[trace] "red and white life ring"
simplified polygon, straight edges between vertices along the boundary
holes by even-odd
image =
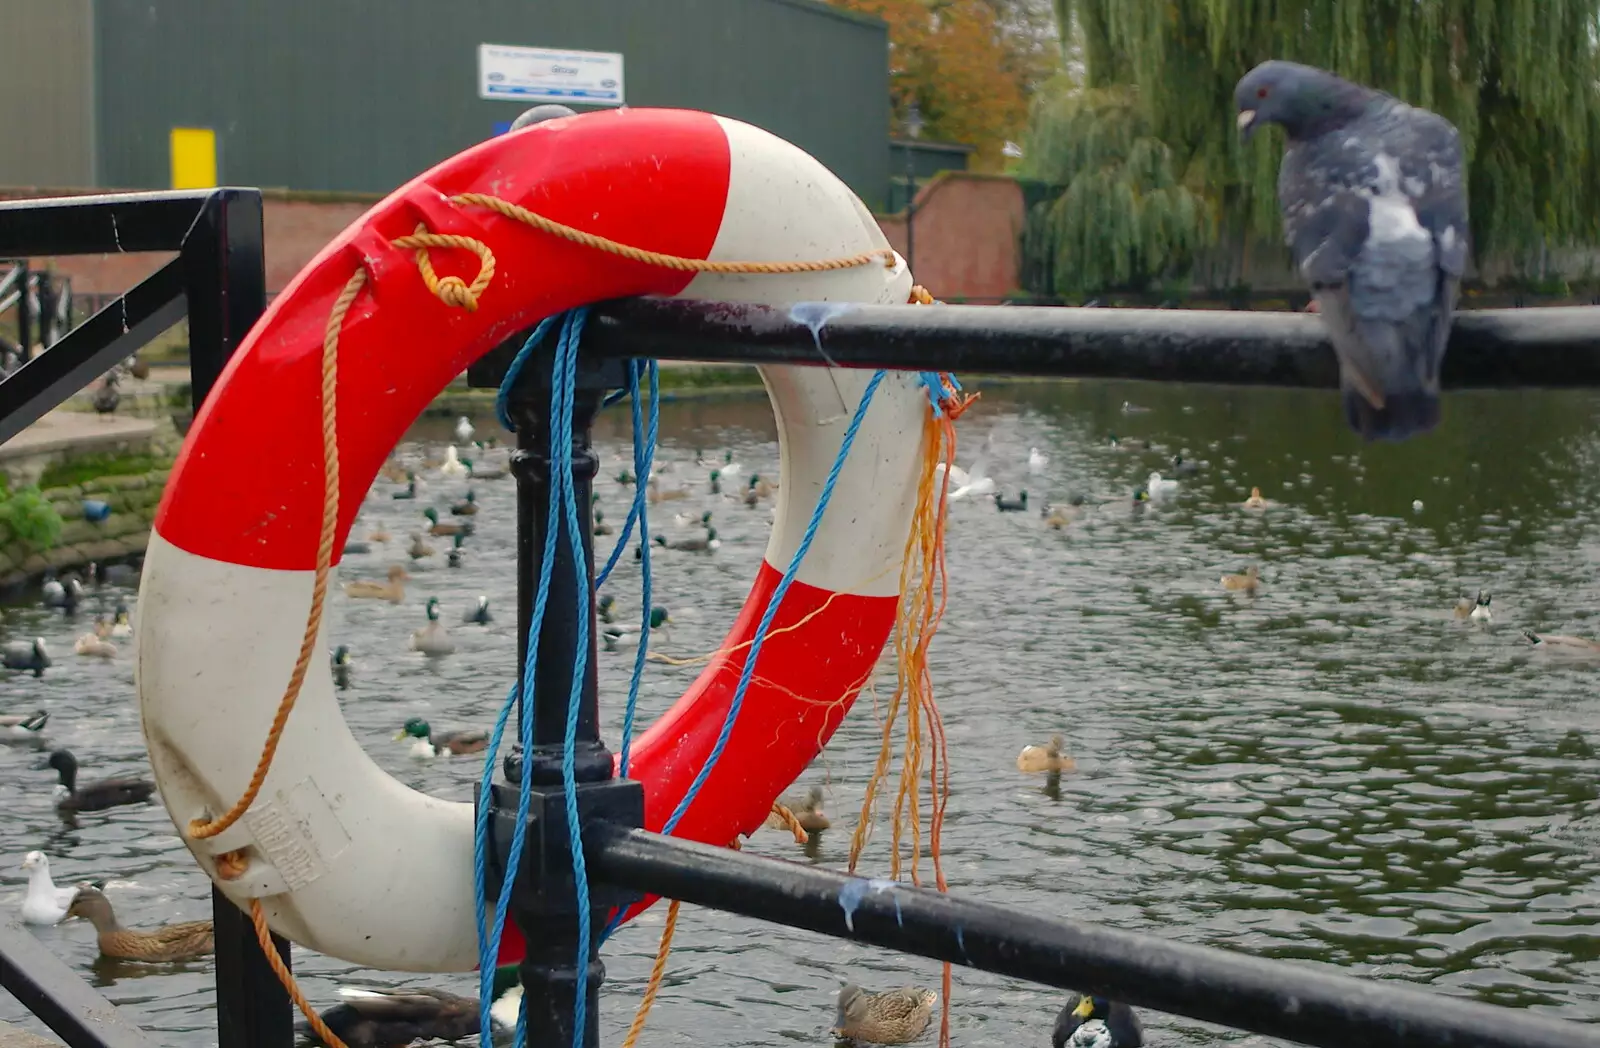
[[[465,192],[489,193],[576,228],[661,253],[715,260],[820,260],[889,247],[860,200],[816,159],[769,133],[736,121],[692,111],[629,109],[557,119],[498,137],[447,160],[390,195],[324,249],[277,298],[233,358],[192,425],[157,514],[142,577],[136,671],[145,737],[161,797],[177,827],[224,812],[246,787],[299,646],[311,594],[322,497],[319,361],[329,310],[358,265],[369,275],[344,325],[337,367],[342,479],[335,549],[339,551],[385,456],[430,400],[482,353],[542,317],[598,300],[641,294],[774,303],[805,301],[905,303],[912,281],[902,262],[792,275],[696,275],[670,271],[577,245],[451,198]],[[404,786],[374,764],[343,721],[325,659],[315,658],[260,795],[244,818],[213,839],[184,839],[207,874],[238,904],[259,897],[273,929],[306,947],[359,964],[408,971],[472,970],[479,960],[473,915],[473,823],[470,805],[434,799]],[[831,735],[880,655],[896,613],[900,563],[914,508],[927,396],[912,375],[890,375],[874,397],[813,546],[773,625],[780,629],[814,614],[800,629],[771,635],[727,751],[676,834],[720,845],[754,828]],[[660,828],[711,749],[742,667],[743,649],[799,540],[869,376],[866,371],[772,366],[762,371],[780,426],[781,480],[773,532],[751,593],[723,646],[741,653],[713,661],[672,709],[637,740],[630,772],[646,784],[646,826]],[[410,252],[391,245],[422,222],[434,233],[467,235],[491,245],[499,265],[475,312],[447,306],[425,289]],[[466,252],[432,251],[436,270],[470,279],[478,261]],[[243,875],[218,878],[215,856],[246,848]],[[508,924],[502,957],[521,955],[516,929]]]

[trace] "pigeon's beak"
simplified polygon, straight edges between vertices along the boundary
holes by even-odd
[[[1241,110],[1236,116],[1236,124],[1244,142],[1248,143],[1253,135],[1257,114],[1256,110]]]

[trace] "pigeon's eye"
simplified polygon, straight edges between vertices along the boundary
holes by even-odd
[[[1269,94],[1269,89],[1266,87],[1259,87],[1256,93],[1258,99],[1265,99]]]

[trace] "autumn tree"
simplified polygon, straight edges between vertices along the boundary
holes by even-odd
[[[1019,138],[1027,122],[1029,100],[1035,88],[1056,63],[1056,50],[1046,7],[1042,0],[833,0],[839,6],[884,20],[889,28],[892,135],[902,135],[909,106],[916,102],[926,138],[974,146],[974,168],[999,169],[1005,141]]]
[[[1600,0],[1054,0],[1060,27],[1078,67],[1074,80],[1051,85],[1055,94],[1123,89],[1136,105],[1142,128],[1168,148],[1173,182],[1204,198],[1214,221],[1207,235],[1229,245],[1282,241],[1274,189],[1283,143],[1276,130],[1243,147],[1234,129],[1232,89],[1241,74],[1268,57],[1306,61],[1446,115],[1461,131],[1468,161],[1473,233],[1477,256],[1519,257],[1546,247],[1591,242],[1600,232],[1600,187],[1593,144],[1600,129],[1596,27],[1600,22]],[[1036,105],[1028,139],[1029,154],[1049,155],[1045,143],[1082,129],[1063,121],[1061,103],[1042,97]],[[1123,166],[1108,174],[1103,166],[1093,173],[1112,194],[1141,175]],[[1071,181],[1085,175],[1080,169],[1034,172]]]

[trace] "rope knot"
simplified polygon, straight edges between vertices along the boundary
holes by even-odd
[[[436,284],[432,289],[434,294],[447,305],[463,308],[468,312],[474,312],[477,307],[477,298],[464,280],[455,276],[446,276],[438,279]]]
[[[235,880],[245,872],[248,867],[248,859],[245,849],[239,849],[217,855],[215,859],[215,865],[218,876],[225,880]]]

